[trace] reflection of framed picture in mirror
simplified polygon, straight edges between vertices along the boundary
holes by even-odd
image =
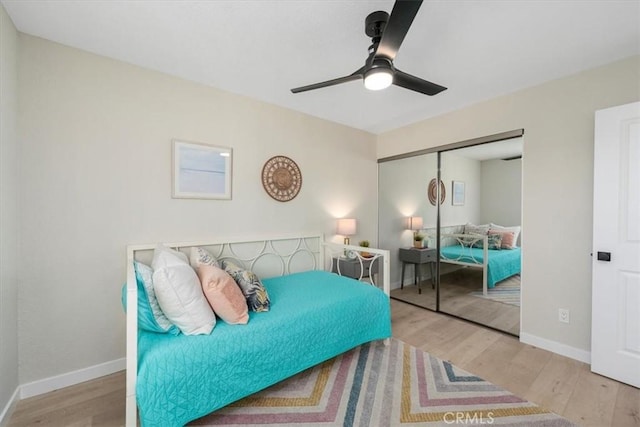
[[[232,148],[177,140],[173,140],[172,198],[220,199],[231,199],[232,163]]]
[[[452,205],[457,206],[461,206],[465,204],[465,183],[461,181],[452,181]]]

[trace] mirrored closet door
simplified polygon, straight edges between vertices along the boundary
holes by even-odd
[[[392,298],[431,310],[443,312],[516,335],[520,329],[520,304],[522,153],[523,140],[520,136],[467,147],[415,154],[393,159],[384,159],[379,164],[379,238],[380,246],[391,251],[391,266]]]
[[[448,151],[441,153],[441,180],[451,191],[451,197],[441,206],[440,289],[440,311],[516,335],[520,329],[520,277],[521,261],[520,234],[521,214],[522,138],[508,140]]]
[[[391,251],[391,282],[396,287],[391,293],[393,297],[432,310],[436,310],[436,291],[435,262],[437,258],[435,246],[435,233],[437,217],[437,206],[429,201],[429,183],[432,182],[432,199],[437,175],[437,152],[392,161],[379,164],[379,246]],[[430,229],[433,234],[428,233]]]

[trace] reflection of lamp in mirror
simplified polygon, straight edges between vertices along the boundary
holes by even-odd
[[[344,244],[346,245],[350,244],[349,236],[356,235],[356,219],[350,218],[342,218],[338,219],[337,226],[337,234],[344,236]]]
[[[409,224],[408,228],[414,231],[416,231],[422,229],[423,225],[423,221],[422,217],[409,217],[408,220],[408,224]]]
[[[414,231],[414,240],[418,232],[418,230],[421,230],[423,226],[423,221],[422,217],[409,217],[408,220],[408,229]]]

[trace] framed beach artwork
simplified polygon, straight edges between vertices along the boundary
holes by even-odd
[[[232,148],[201,143],[173,140],[172,145],[173,152],[172,193],[172,198],[213,199],[231,199],[232,179]]]
[[[465,183],[461,181],[452,181],[452,205],[457,206],[463,206],[465,203]]]

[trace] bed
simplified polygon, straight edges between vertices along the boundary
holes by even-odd
[[[388,267],[389,252],[377,249],[368,249],[382,273],[369,278],[370,284],[325,271],[331,267],[331,259],[351,250],[359,260],[358,247],[324,242],[322,236],[317,234],[273,239],[200,242],[164,245],[181,251],[194,246],[207,248],[220,259],[231,259],[258,273],[271,301],[270,311],[262,313],[250,312],[247,325],[232,325],[219,321],[210,335],[181,335],[162,334],[138,330],[136,304],[130,304],[127,313],[127,426],[135,426],[137,410],[142,426],[180,426],[278,382],[366,342],[389,338],[391,334]],[[128,246],[127,300],[137,300],[137,283],[132,261],[148,259],[156,244]]]
[[[481,268],[483,272],[483,294],[487,295],[489,289],[494,287],[499,282],[521,272],[521,247],[516,247],[512,249],[489,249],[488,235],[470,234],[442,234],[442,244],[440,250],[440,258],[441,262],[460,265],[475,268]]]

